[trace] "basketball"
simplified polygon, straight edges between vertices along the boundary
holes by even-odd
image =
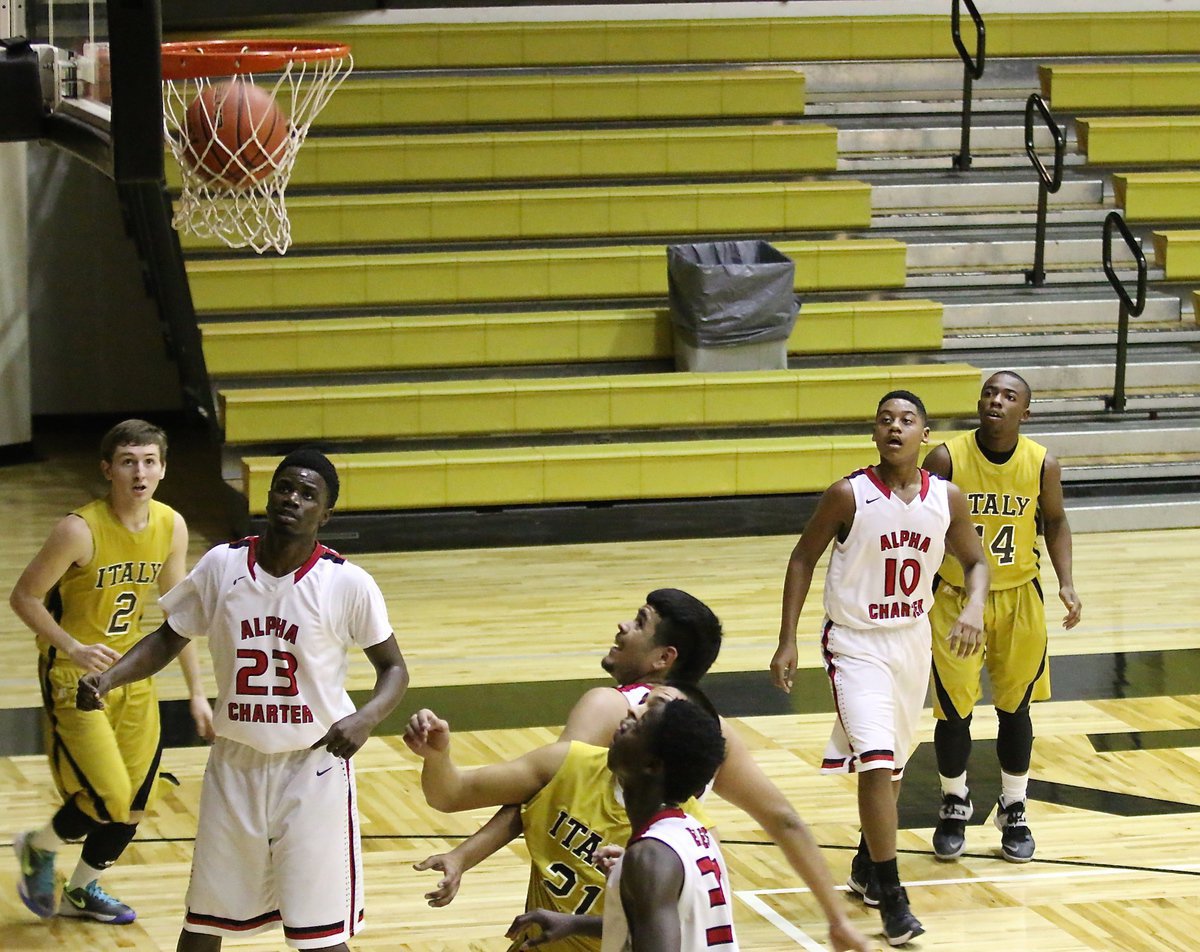
[[[246,80],[236,78],[206,86],[187,107],[184,130],[187,141],[186,155],[193,169],[214,183],[235,189],[243,189],[265,178],[278,168],[289,139],[291,123],[269,92]]]

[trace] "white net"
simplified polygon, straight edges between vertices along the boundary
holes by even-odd
[[[250,247],[260,254],[271,248],[283,255],[291,244],[291,229],[284,198],[297,154],[313,121],[352,69],[352,57],[348,54],[313,61],[291,60],[278,72],[163,80],[164,137],[181,170],[181,189],[172,223],[177,230],[204,239],[217,239],[232,248]]]

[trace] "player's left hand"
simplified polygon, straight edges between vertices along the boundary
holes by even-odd
[[[541,931],[536,937],[527,937],[519,947],[520,950],[532,949],[550,942],[560,940],[574,934],[578,916],[544,909],[536,909],[516,917],[506,934],[506,938],[514,940],[523,935],[532,927],[539,927]]]
[[[371,725],[358,714],[353,713],[335,722],[321,739],[312,745],[312,749],[324,748],[337,757],[348,760],[363,746],[370,735]]]
[[[1059,593],[1060,599],[1067,609],[1067,613],[1062,622],[1062,627],[1067,630],[1074,628],[1081,619],[1082,603],[1073,586],[1060,586]]]
[[[983,647],[984,641],[982,608],[969,603],[964,607],[947,636],[950,650],[959,658],[965,658],[975,653]]]
[[[213,724],[213,711],[206,697],[200,696],[189,699],[189,710],[198,736],[207,742],[212,742],[215,737],[215,732]]]
[[[421,709],[411,716],[404,735],[404,741],[413,753],[423,758],[434,752],[441,752],[449,749],[450,737],[450,728],[448,722],[438,717],[431,709]]]
[[[830,946],[837,952],[874,952],[878,947],[875,943],[867,939],[850,921],[848,917],[843,918],[830,924]]]
[[[598,849],[595,854],[594,865],[607,877],[611,874],[612,870],[625,851],[623,847],[613,844],[608,844]]]

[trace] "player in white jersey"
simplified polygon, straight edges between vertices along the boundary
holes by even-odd
[[[282,923],[289,947],[342,951],[363,920],[362,867],[352,757],[401,698],[409,680],[378,586],[368,574],[315,540],[337,500],[338,474],[326,456],[305,448],[285,456],[273,476],[267,504],[267,527],[262,536],[215,547],[161,600],[169,619],[106,672],[81,679],[76,703],[85,710],[102,707],[105,692],[156,672],[194,638],[208,636],[218,687],[214,744],[205,773],[184,928],[177,947],[180,952],[211,952],[220,948],[223,935],[248,936]],[[344,688],[350,646],[363,648],[378,675],[371,698],[357,712]]]
[[[929,436],[924,404],[909,391],[892,391],[880,399],[872,435],[880,456],[879,463],[828,487],[791,555],[785,579],[779,645],[770,665],[775,685],[790,691],[797,660],[796,629],[815,566],[831,541],[834,545],[825,582],[822,650],[838,714],[821,768],[827,772],[855,772],[858,777],[858,804],[863,836],[851,869],[850,888],[880,910],[889,944],[899,946],[925,931],[910,909],[896,864],[897,804],[904,767],[914,743],[931,664],[931,636],[927,614],[932,602],[932,582],[946,548],[963,564],[968,600],[948,636],[952,649],[964,657],[980,648],[984,605],[988,589],[988,565],[962,493],[953,485],[918,468],[919,449]]]
[[[605,903],[603,917],[534,910],[516,918],[508,934],[514,938],[537,926],[540,934],[523,942],[522,950],[557,942],[570,935],[600,935],[602,952],[705,952],[710,949],[734,952],[738,949],[732,921],[732,896],[725,864],[717,841],[698,820],[678,807],[709,783],[725,755],[725,743],[717,716],[708,699],[694,686],[682,684],[675,688],[656,688],[640,712],[627,715],[612,738],[607,761],[624,794],[624,805],[633,831],[626,850],[609,875],[606,889],[621,899]]]

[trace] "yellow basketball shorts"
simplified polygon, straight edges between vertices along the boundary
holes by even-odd
[[[950,704],[959,717],[965,718],[982,697],[981,672],[986,665],[995,708],[1010,714],[1025,709],[1031,701],[1044,700],[1051,696],[1044,602],[1039,582],[1036,578],[1022,585],[989,593],[984,612],[985,645],[983,650],[965,658],[959,658],[951,653],[946,637],[966,601],[966,592],[940,580],[929,617],[933,633],[933,705],[936,718],[946,720],[945,705]]]
[[[45,711],[48,717],[47,746],[52,775],[64,802],[74,799],[83,812],[102,822],[130,823],[130,814],[154,806],[161,749],[158,699],[151,678],[115,689],[104,697],[104,711],[80,711],[74,706],[78,682],[85,672],[53,649],[39,657],[39,675]]]

